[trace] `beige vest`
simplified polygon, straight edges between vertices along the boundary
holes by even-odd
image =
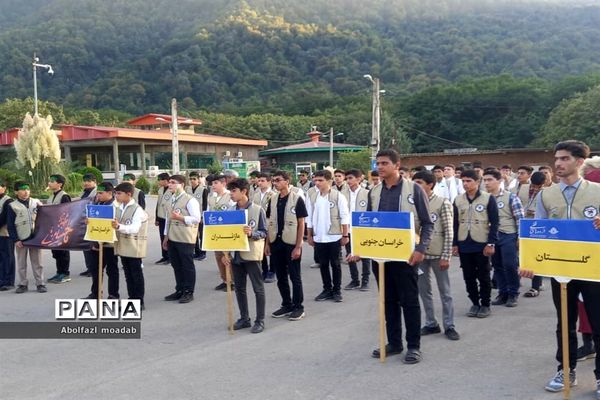
[[[37,207],[39,200],[30,197],[29,202],[29,207],[26,207],[17,200],[13,201],[9,205],[13,210],[15,214],[15,220],[14,222],[19,240],[24,240],[30,237],[34,229],[37,215]]]
[[[455,200],[455,204],[457,208],[459,225],[458,232],[458,240],[462,241],[466,240],[469,234],[474,241],[481,243],[487,243],[490,228],[487,210],[487,206],[489,202],[490,194],[486,192],[480,192],[480,195],[471,204],[467,198],[467,193],[460,194]]]
[[[517,233],[517,222],[513,216],[510,198],[511,193],[505,189],[502,195],[498,196],[495,196],[498,208],[499,222],[498,231],[507,234],[512,234]]]
[[[167,234],[168,240],[176,242],[195,244],[197,240],[198,230],[198,224],[187,225],[182,221],[173,220],[169,218],[169,224]],[[170,216],[173,210],[180,215],[185,217],[190,215],[187,209],[187,204],[192,198],[192,196],[186,193],[182,193],[175,203],[174,205],[170,200],[166,206],[167,215]]]
[[[168,189],[164,187],[159,187],[157,194],[157,212],[156,214],[158,218],[166,219],[166,211],[165,207],[170,201],[172,194]]]
[[[528,203],[529,199],[529,194],[530,184],[528,183],[526,184],[518,184],[510,190],[510,191],[518,196],[521,201],[521,202],[525,207]]]
[[[590,220],[600,214],[600,184],[583,180],[574,195],[571,206],[569,207],[559,185],[554,185],[544,188],[540,193],[542,203],[550,219],[586,219]]]
[[[134,234],[127,234],[116,232],[117,238],[117,242],[115,242],[115,254],[125,257],[138,258],[145,258],[147,251],[147,230],[148,220],[147,215],[143,209],[136,203],[125,208],[124,213],[118,206],[116,209],[116,218],[120,225],[126,225],[130,224],[137,209],[140,209],[144,216],[138,233]]]
[[[266,192],[261,201],[261,192],[259,188],[254,194],[253,199],[252,197],[252,202],[260,206],[266,211],[269,203],[272,197],[275,197],[276,192],[270,189]]]
[[[331,235],[341,235],[342,233],[340,211],[338,205],[339,194],[341,193],[334,189],[331,189],[327,197],[329,202],[330,228],[328,234]],[[320,193],[318,189],[313,191],[309,191],[308,197],[312,207],[313,213],[316,206],[317,197]]]
[[[52,198],[54,195],[53,193],[47,200],[47,204],[49,205],[52,205],[61,204],[61,200],[66,193],[61,189],[56,196],[55,196],[53,200]]]
[[[290,245],[296,245],[298,222],[296,212],[296,207],[298,200],[301,197],[296,193],[290,191],[288,195],[284,215],[284,226],[282,230],[282,241]],[[272,243],[276,240],[279,227],[278,228],[277,213],[277,204],[279,196],[276,194],[271,197],[270,205],[271,209],[268,225],[268,235],[270,243]]]
[[[247,261],[260,261],[264,258],[264,253],[265,239],[263,238],[256,240],[249,238],[249,251],[240,251],[239,254],[241,259]],[[259,221],[262,209],[259,205],[255,204],[251,204],[247,210],[248,214],[248,224],[252,229],[252,233],[255,234],[258,229]],[[233,208],[235,211],[235,206]]]
[[[349,203],[350,201],[350,190],[348,184],[345,182],[344,182],[341,189],[338,189],[334,182],[334,184],[332,186],[332,190],[335,190],[343,194],[346,198]]]
[[[3,225],[5,226],[0,227],[0,237],[7,237],[9,236],[7,226],[7,224]],[[11,199],[8,195],[5,194],[0,200],[0,211],[1,211],[7,201]]]
[[[430,243],[425,254],[430,256],[441,257],[443,250],[445,233],[444,228],[442,222],[442,210],[445,203],[452,211],[452,208],[448,200],[443,197],[434,194],[429,200],[430,217],[434,225]]]
[[[200,185],[196,188],[196,192],[192,192],[192,187],[188,185],[185,189],[186,193],[190,194],[193,197],[198,201],[200,211],[202,211],[203,207],[203,194],[205,190],[205,186]]]
[[[366,211],[368,203],[369,190],[366,189],[359,186],[357,189],[357,194],[355,200],[355,207],[354,211]],[[348,198],[349,203],[350,205],[350,198]],[[350,193],[349,191],[349,195],[350,197]]]
[[[299,181],[297,182],[296,187],[297,187],[304,191],[305,196],[306,195],[311,186],[309,185],[311,184],[310,180],[307,180],[305,184],[303,184]]]
[[[208,207],[209,211],[223,211],[227,210],[230,206],[230,195],[227,191],[217,201],[217,197],[213,193],[209,195],[208,200]]]
[[[414,202],[414,183],[402,178],[402,185],[401,194],[399,200],[399,211],[406,212],[412,212],[413,214],[416,235],[420,235],[420,222]],[[384,183],[380,183],[371,190],[369,194],[371,201],[372,211],[379,211],[379,205],[382,189]]]

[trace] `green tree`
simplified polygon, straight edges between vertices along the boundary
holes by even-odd
[[[371,160],[371,150],[360,150],[362,151],[350,152],[341,152],[337,161],[336,167],[343,170],[353,169],[357,169],[361,170],[365,174],[370,170]]]
[[[32,98],[29,97],[25,99],[7,99],[0,103],[0,131],[22,126],[26,113],[33,113],[34,107],[34,102]],[[52,115],[52,118],[55,123],[64,123],[66,119],[61,105],[48,101],[38,101],[38,111],[40,115]]]

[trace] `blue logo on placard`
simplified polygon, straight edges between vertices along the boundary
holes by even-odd
[[[536,220],[529,228],[529,233],[530,237],[534,238],[545,239],[556,239],[558,234],[560,231],[554,226],[549,229],[545,226],[538,226]]]

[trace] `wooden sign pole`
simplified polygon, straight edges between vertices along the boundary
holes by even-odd
[[[98,242],[99,246],[99,253],[98,274],[98,290],[97,294],[98,302],[98,307],[100,304],[100,300],[102,299],[103,283],[103,244]]]
[[[233,304],[233,300],[231,286],[232,279],[231,276],[231,266],[225,267],[226,271],[227,302],[227,306],[228,322],[230,335],[234,335],[233,323],[234,325]]]
[[[379,264],[378,265],[379,305],[379,321],[380,357],[380,362],[384,364],[386,357],[386,331],[385,308],[385,260],[373,260]]]
[[[561,281],[560,284],[561,310],[561,321],[562,343],[562,360],[564,379],[563,399],[567,400],[570,399],[570,369],[569,346],[568,310],[567,303],[567,285],[568,281]]]

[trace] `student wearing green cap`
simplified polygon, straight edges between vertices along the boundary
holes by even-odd
[[[133,199],[136,201],[139,206],[140,206],[145,210],[146,205],[144,192],[137,188],[136,185],[136,178],[134,174],[131,173],[127,173],[123,175],[123,183],[129,183],[133,185],[134,189]]]
[[[56,274],[52,277],[48,279],[48,282],[57,284],[71,281],[70,274],[70,252],[67,250],[51,250],[52,255],[56,262]],[[64,176],[59,174],[54,174],[49,177],[48,183],[48,187],[52,192],[47,201],[47,205],[53,205],[71,202],[71,198],[63,189],[66,180]]]
[[[46,293],[47,289],[44,283],[43,268],[40,263],[41,250],[37,248],[30,248],[23,245],[22,241],[29,239],[32,235],[34,230],[37,213],[37,207],[43,205],[39,200],[30,197],[30,188],[29,184],[23,181],[17,181],[14,186],[16,197],[15,201],[11,202],[7,210],[7,225],[9,237],[15,242],[16,260],[18,279],[18,285],[15,293],[23,293],[28,291],[27,266],[27,257],[29,257],[34,278],[39,293]]]
[[[7,221],[6,217],[9,204],[14,200],[6,194],[6,186],[4,182],[0,182],[0,291],[6,291],[14,289],[15,271],[14,242],[9,237],[7,226]]]
[[[88,173],[83,176],[83,192],[80,197],[82,199],[90,199],[95,200],[96,195],[97,191],[97,187],[96,176],[92,173]],[[91,255],[91,250],[84,250],[83,253],[86,269],[79,275],[88,277],[92,276],[91,271],[92,269],[91,264],[93,261],[93,255]]]

